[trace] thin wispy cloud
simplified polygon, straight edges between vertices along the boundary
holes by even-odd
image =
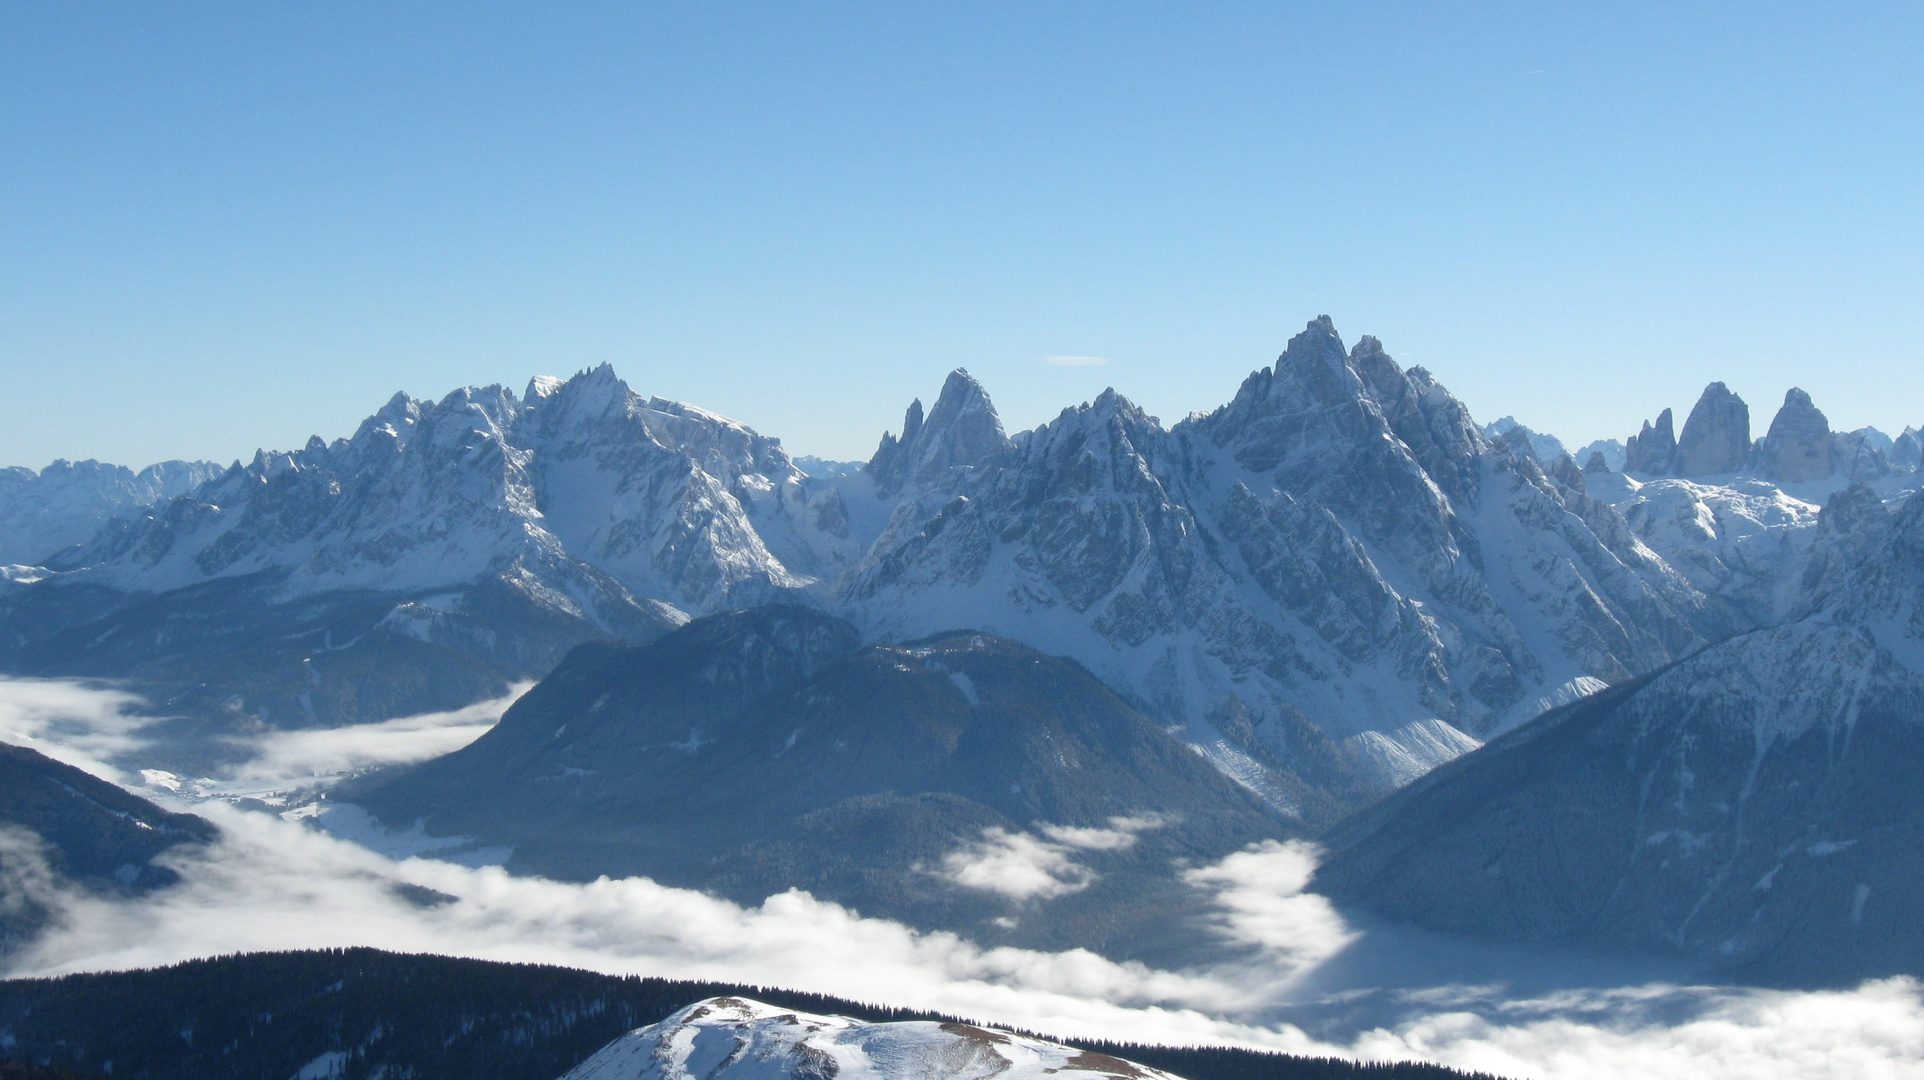
[[[1052,355],[1043,358],[1043,363],[1048,366],[1071,367],[1096,366],[1105,366],[1112,362],[1109,358],[1085,355]]]

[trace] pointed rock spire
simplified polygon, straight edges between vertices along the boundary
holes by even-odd
[[[1673,466],[1677,448],[1672,411],[1666,407],[1660,414],[1654,426],[1646,420],[1639,434],[1626,441],[1625,471],[1656,475],[1670,475]]]
[[[920,399],[915,400],[906,413],[900,439],[886,434],[866,469],[882,492],[897,490],[905,483],[925,483],[938,478],[957,466],[976,466],[1013,447],[985,390],[966,370],[959,368],[949,375],[940,395],[925,419]]]
[[[1792,388],[1787,392],[1784,403],[1774,418],[1768,432],[1759,449],[1761,470],[1766,478],[1780,482],[1792,482],[1827,479],[1834,473],[1831,433],[1826,416],[1814,406],[1808,393],[1799,388]]]
[[[1746,463],[1751,444],[1748,406],[1742,398],[1730,392],[1722,382],[1713,382],[1708,385],[1687,419],[1677,445],[1673,467],[1676,474],[1686,478],[1735,472]]]

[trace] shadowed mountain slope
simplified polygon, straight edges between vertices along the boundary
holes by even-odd
[[[1721,961],[1759,978],[1823,984],[1891,974],[1924,974],[1924,935],[1913,915],[1924,900],[1924,561],[1924,499],[1914,497],[1892,514],[1866,489],[1855,486],[1827,504],[1803,582],[1801,616],[1783,626],[1730,638],[1661,671],[1560,709],[1433,773],[1340,827],[1329,839],[1335,851],[1317,874],[1316,889],[1431,928],[1516,939],[1681,952]]]
[[[205,843],[216,837],[215,827],[197,816],[169,812],[106,781],[25,747],[0,743],[0,952],[41,926],[48,915],[39,892],[66,884],[113,895],[135,894],[171,884],[179,879],[173,871],[150,861],[175,845]]]
[[[873,914],[1039,948],[1081,945],[1130,956],[1199,944],[1209,935],[1184,917],[1198,897],[1177,871],[1289,833],[1257,801],[1074,663],[967,631],[902,645],[860,648],[852,626],[808,609],[775,606],[702,618],[648,646],[582,646],[469,748],[344,796],[392,823],[514,848],[509,868],[576,880],[642,873],[668,884],[709,888],[747,904],[794,886]]]

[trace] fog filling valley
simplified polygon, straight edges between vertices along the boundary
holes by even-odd
[[[146,967],[229,952],[355,946],[554,964],[618,974],[739,981],[940,1011],[1062,1035],[1183,1044],[1215,1043],[1371,1059],[1423,1059],[1515,1077],[1924,1077],[1924,989],[1910,979],[1875,980],[1845,991],[1799,992],[1699,985],[1678,964],[1502,948],[1378,924],[1304,891],[1318,856],[1312,844],[1267,842],[1183,874],[1220,935],[1246,948],[1232,964],[1173,972],[1076,951],[1056,953],[981,947],[953,934],[918,932],[789,890],[751,908],[640,878],[565,884],[432,857],[437,842],[381,831],[351,809],[313,800],[330,780],[376,765],[418,761],[456,749],[489,728],[514,695],[456,711],[327,731],[263,733],[231,775],[193,779],[144,768],[140,699],[119,690],[67,681],[0,679],[0,740],[29,746],[220,826],[218,843],[163,856],[182,882],[138,900],[108,900],[62,883],[48,870],[35,837],[15,829],[0,836],[0,904],[34,900],[57,912],[51,929],[14,956],[9,976]],[[966,887],[996,891],[1035,910],[1089,882],[1078,852],[1126,846],[1161,822],[1149,812],[1100,829],[1036,826],[1032,833],[992,830],[933,870]]]

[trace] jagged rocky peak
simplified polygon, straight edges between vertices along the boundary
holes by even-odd
[[[1609,474],[1611,470],[1603,452],[1599,450],[1592,450],[1589,455],[1583,467],[1583,471],[1588,474]]]
[[[1917,607],[1924,526],[1924,501],[1912,496],[1893,513],[1871,488],[1860,482],[1832,494],[1818,517],[1812,551],[1802,577],[1798,618],[1829,611],[1833,618],[1853,623],[1889,623],[1895,632],[1904,620],[1896,618],[1905,606]],[[1908,631],[1913,638],[1924,632],[1924,623]]]
[[[1792,482],[1827,479],[1835,473],[1832,451],[1832,437],[1827,418],[1813,403],[1809,394],[1801,389],[1793,388],[1787,392],[1784,403],[1776,415],[1760,448],[1760,469],[1766,478],[1781,482]]]
[[[1872,426],[1853,431],[1832,433],[1832,459],[1834,472],[1857,482],[1868,482],[1889,475],[1892,469],[1890,452],[1896,449],[1895,443]]]
[[[691,462],[727,487],[745,473],[759,474],[777,483],[801,477],[777,439],[760,434],[745,424],[684,402],[638,395],[606,363],[565,380],[539,375],[529,382],[517,443],[538,449],[543,456],[565,462],[592,456],[602,468],[635,474],[670,457]]]
[[[1517,421],[1514,416],[1505,416],[1482,427],[1483,434],[1490,439],[1505,438],[1515,431],[1520,431],[1526,440],[1529,453],[1539,462],[1548,465],[1559,456],[1569,452],[1555,436],[1535,431]]]
[[[1733,473],[1744,467],[1751,448],[1749,409],[1742,398],[1730,392],[1723,382],[1713,382],[1708,385],[1687,419],[1676,447],[1674,469],[1679,476],[1694,477]]]
[[[906,483],[925,484],[941,478],[957,467],[977,467],[1014,448],[984,387],[960,367],[950,373],[933,409],[924,417],[921,401],[916,398],[906,413],[900,439],[886,432],[867,469],[879,489],[891,492]]]
[[[1255,472],[1267,472],[1280,466],[1287,472],[1312,464],[1308,459],[1335,445],[1366,445],[1387,432],[1387,421],[1357,366],[1353,366],[1331,319],[1325,315],[1309,322],[1304,331],[1292,337],[1273,366],[1256,371],[1246,379],[1231,402],[1201,420],[1216,444],[1231,449],[1239,462]],[[1357,358],[1378,384],[1388,387],[1402,382],[1402,373],[1379,347],[1369,348],[1359,341]]]
[[[1587,494],[1585,471],[1577,466],[1574,460],[1566,453],[1557,457],[1545,467],[1546,475],[1561,488]]]
[[[1675,460],[1677,447],[1674,431],[1672,411],[1666,407],[1660,414],[1654,426],[1647,420],[1639,433],[1626,441],[1624,471],[1650,475],[1670,475]]]
[[[36,563],[88,540],[100,527],[115,517],[136,512],[190,492],[222,474],[221,467],[210,462],[169,461],[148,466],[137,473],[127,467],[88,460],[73,462],[57,460],[38,472],[28,468],[0,468],[0,564]]]
[[[1572,454],[1573,459],[1585,464],[1586,470],[1593,455],[1600,456],[1606,471],[1621,471],[1625,464],[1625,445],[1614,438],[1607,440],[1595,440],[1575,450]]]
[[[1908,427],[1893,442],[1890,457],[1891,464],[1896,468],[1907,471],[1914,471],[1924,466],[1924,440],[1916,428]]]

